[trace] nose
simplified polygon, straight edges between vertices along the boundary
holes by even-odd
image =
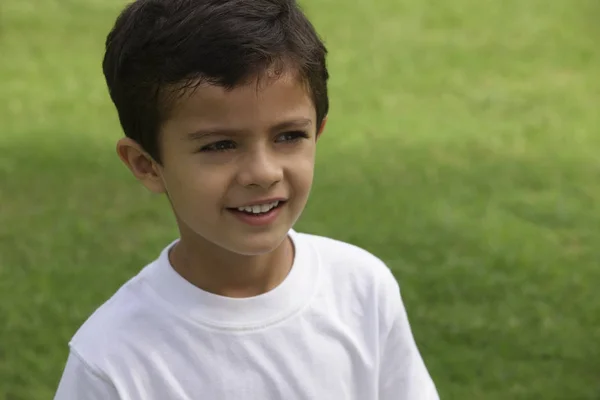
[[[283,177],[283,169],[280,161],[276,155],[271,153],[268,149],[258,149],[248,152],[243,158],[239,166],[238,179],[238,183],[243,186],[259,186],[266,189],[281,181]]]

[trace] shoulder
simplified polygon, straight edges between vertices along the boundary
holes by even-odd
[[[347,282],[355,286],[370,287],[378,292],[396,291],[399,289],[397,281],[389,267],[382,259],[365,249],[356,245],[333,238],[305,233],[297,233],[299,239],[309,243],[317,255],[324,273],[339,283]]]
[[[306,241],[316,251],[321,262],[329,267],[336,268],[341,268],[358,273],[374,275],[382,275],[382,279],[390,276],[390,270],[386,264],[377,256],[367,250],[356,245],[333,238],[305,233],[297,233],[296,235],[302,240]]]
[[[128,342],[134,340],[152,318],[150,308],[145,300],[145,283],[144,270],[123,285],[106,301],[97,308],[85,321],[79,328],[69,342],[69,346],[72,352],[78,355],[88,366],[92,371],[105,371],[108,364],[123,355],[124,349],[128,347]]]
[[[403,315],[404,307],[401,296],[399,283],[389,267],[382,259],[365,249],[353,244],[331,238],[307,234],[299,234],[298,238],[310,244],[318,259],[320,275],[318,295],[315,302],[320,310],[326,309],[337,313],[337,318],[347,322],[357,332],[367,329],[366,336],[379,332],[379,336],[385,336],[397,319]]]

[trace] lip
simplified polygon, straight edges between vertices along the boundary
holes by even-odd
[[[242,207],[247,207],[272,203],[277,201],[281,202],[285,202],[287,199],[283,197],[275,197],[271,198],[261,199],[254,201],[250,202],[234,207],[228,207],[231,209],[236,209]]]
[[[263,214],[255,214],[255,215],[237,210],[237,208],[231,208],[227,210],[240,221],[248,225],[257,227],[260,226],[267,226],[273,224],[277,219],[279,215],[282,211],[282,208],[286,206],[286,201],[280,203],[278,206],[272,209],[268,212]]]

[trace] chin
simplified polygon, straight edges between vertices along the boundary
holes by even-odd
[[[246,256],[257,256],[267,254],[272,252],[278,248],[283,243],[287,236],[289,230],[280,233],[274,231],[240,236],[239,239],[234,241],[228,240],[229,250],[235,253]]]

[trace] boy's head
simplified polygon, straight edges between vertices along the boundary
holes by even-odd
[[[312,26],[293,0],[137,0],[121,13],[107,39],[103,70],[126,137],[118,142],[119,156],[145,186],[154,192],[166,192],[173,207],[182,236],[197,238],[237,253],[258,254],[269,251],[283,239],[304,208],[312,182],[316,138],[323,128],[328,109],[326,50]],[[274,210],[259,216],[237,208],[281,200]]]

